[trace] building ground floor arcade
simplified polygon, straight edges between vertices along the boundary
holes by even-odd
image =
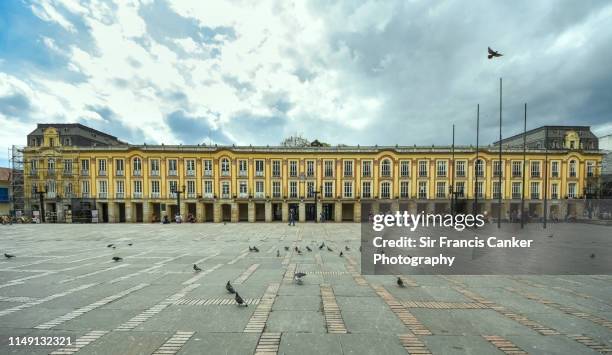
[[[97,223],[143,223],[160,222],[166,215],[171,222],[179,212],[184,221],[191,214],[197,223],[212,222],[288,222],[291,210],[295,211],[296,221],[301,222],[319,221],[346,222],[356,222],[367,220],[370,213],[379,213],[401,211],[412,213],[451,213],[451,201],[447,199],[412,200],[324,200],[257,200],[182,200],[179,207],[176,200],[93,200],[69,199],[59,200],[44,200],[44,210],[47,222],[74,223],[87,223],[92,221],[92,210],[97,217]],[[587,201],[580,199],[547,200],[548,218],[562,220],[568,217],[581,218],[586,215]],[[473,200],[459,199],[454,202],[454,213],[486,213],[493,218],[497,218],[500,205],[497,200],[482,200],[475,204]],[[503,200],[501,206],[502,220],[513,220],[520,217],[521,200]],[[538,219],[544,215],[544,200],[524,200],[524,211],[529,218]],[[40,211],[40,201],[32,201],[30,207],[32,211]]]

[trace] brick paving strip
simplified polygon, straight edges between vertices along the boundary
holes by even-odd
[[[424,326],[411,312],[406,309],[402,303],[401,303],[390,293],[381,285],[370,285],[375,291],[391,309],[392,311],[414,335],[432,335],[431,331]]]
[[[416,336],[413,334],[404,334],[399,336],[400,342],[408,354],[431,354],[431,353],[424,343]]]
[[[254,354],[257,355],[275,355],[278,353],[281,337],[281,333],[264,332],[260,335]]]
[[[50,355],[68,355],[73,354],[79,351],[83,347],[88,345],[108,333],[108,331],[93,330],[86,334],[76,339],[74,345],[58,349],[50,353]]]
[[[296,272],[297,265],[295,264],[289,264],[286,269],[286,271],[283,278],[283,281],[288,282],[292,282],[294,278],[294,276]]]
[[[546,289],[553,289],[558,290],[572,294],[572,295],[587,299],[592,299],[593,297],[589,295],[567,288],[558,286],[546,285],[533,282],[529,280],[513,277],[512,280],[525,284],[532,287]],[[574,283],[574,284],[578,283],[572,280],[558,278],[565,282]]]
[[[328,333],[335,334],[346,334],[347,330],[344,322],[342,318],[341,313],[331,286],[327,284],[321,284],[320,289],[323,306],[323,312],[325,317],[326,325]]]
[[[360,273],[357,269],[357,264],[352,257],[347,255],[345,259],[349,262],[347,263],[346,268],[352,276],[357,285],[362,286],[368,286],[369,284],[367,281]]]
[[[570,315],[586,320],[590,321],[596,324],[604,327],[612,331],[612,321],[592,314],[587,313],[571,307],[562,305],[558,303],[542,298],[538,296],[525,291],[520,290],[510,287],[504,288],[509,291],[531,300],[558,310],[566,314]]]
[[[9,314],[28,308],[62,297],[88,288],[98,284],[93,282],[92,284],[88,284],[73,288],[60,293],[55,294],[42,298],[35,300],[13,307],[6,309],[0,311],[0,317]]]
[[[235,305],[236,303],[234,298],[212,298],[208,299],[186,298],[180,298],[173,303],[173,305],[189,305],[196,306],[231,305]],[[253,305],[258,305],[261,300],[260,298],[245,298],[244,300],[246,304]]]
[[[123,291],[114,295],[109,296],[102,299],[87,306],[82,307],[50,321],[42,324],[35,327],[37,329],[50,329],[65,322],[76,318],[90,311],[117,300],[126,296],[133,292],[137,291],[145,287],[149,286],[149,284],[143,283]]]
[[[155,315],[159,313],[177,300],[184,297],[187,293],[200,286],[200,284],[190,284],[176,293],[172,295],[136,316],[121,325],[114,330],[119,331],[128,331],[133,329],[137,326],[143,323]]]
[[[602,344],[587,336],[580,334],[568,334],[567,336],[572,339],[591,349],[604,354],[612,354],[612,348]]]
[[[245,333],[263,333],[264,329],[280,286],[280,283],[273,283],[269,284],[254,312],[246,326],[244,330]]]
[[[488,306],[477,302],[450,302],[428,301],[404,301],[401,303],[405,306],[403,307],[412,308],[437,309],[488,309]]]
[[[156,350],[151,355],[169,355],[178,353],[184,345],[195,333],[190,331],[178,331],[170,338]]]
[[[253,264],[248,268],[237,278],[232,282],[235,284],[241,284],[245,282],[257,269],[260,265],[261,264]]]
[[[183,282],[182,285],[188,285],[193,283],[217,269],[224,265],[222,264],[218,264],[210,268],[200,272],[196,275],[189,279]]]
[[[517,354],[515,355],[523,354],[527,354],[529,353],[520,348],[510,341],[500,336],[494,335],[483,335],[482,337],[488,341],[498,349],[506,354]]]

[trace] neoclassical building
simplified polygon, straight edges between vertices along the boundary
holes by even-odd
[[[273,146],[137,145],[125,143],[112,136],[78,124],[40,124],[28,137],[28,145],[24,150],[25,212],[44,211],[48,221],[87,222],[97,213],[99,222],[150,222],[179,213],[184,217],[191,215],[199,222],[286,221],[292,209],[300,222],[323,218],[334,221],[361,221],[366,212],[405,210],[413,212],[471,212],[476,208],[495,217],[499,208],[498,197],[502,195],[501,211],[505,219],[519,209],[524,192],[525,210],[532,215],[542,216],[545,197],[549,214],[562,218],[567,215],[581,215],[585,204],[584,198],[597,184],[602,156],[598,150],[585,148],[579,143],[580,135],[570,130],[560,148],[548,150],[528,148],[524,164],[522,148],[504,147],[501,163],[495,146],[481,148],[478,152],[472,147],[352,146],[326,146],[291,147]]]

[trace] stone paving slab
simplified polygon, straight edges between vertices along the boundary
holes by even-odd
[[[351,223],[333,224],[300,224],[294,228],[282,223],[233,224],[156,225],[150,224],[69,225],[15,225],[0,228],[0,249],[18,255],[14,260],[0,260],[0,354],[47,354],[58,347],[8,347],[8,336],[35,336],[68,334],[80,339],[78,347],[62,349],[75,354],[143,354],[162,353],[197,354],[392,354],[420,353],[447,354],[493,354],[520,349],[532,354],[591,354],[611,348],[612,330],[604,325],[612,319],[612,276],[455,276],[403,275],[407,288],[397,288],[395,275],[360,276],[359,225]],[[250,306],[238,307],[224,286],[228,279]],[[567,225],[563,233],[584,233],[585,228],[605,228]],[[106,303],[101,301],[142,284],[146,286]],[[293,271],[307,272],[301,285],[294,282]],[[331,247],[333,252],[317,249],[321,242]],[[109,259],[114,254],[125,258],[116,264]],[[33,327],[51,323],[52,329],[37,329]],[[196,273],[191,266],[196,263],[204,270]],[[259,247],[260,252],[248,252],[248,246]],[[298,246],[303,254],[295,253],[294,246]],[[112,242],[117,249],[106,248]]]

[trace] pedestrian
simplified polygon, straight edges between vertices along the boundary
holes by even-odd
[[[295,226],[295,212],[293,208],[289,210],[289,226]]]

